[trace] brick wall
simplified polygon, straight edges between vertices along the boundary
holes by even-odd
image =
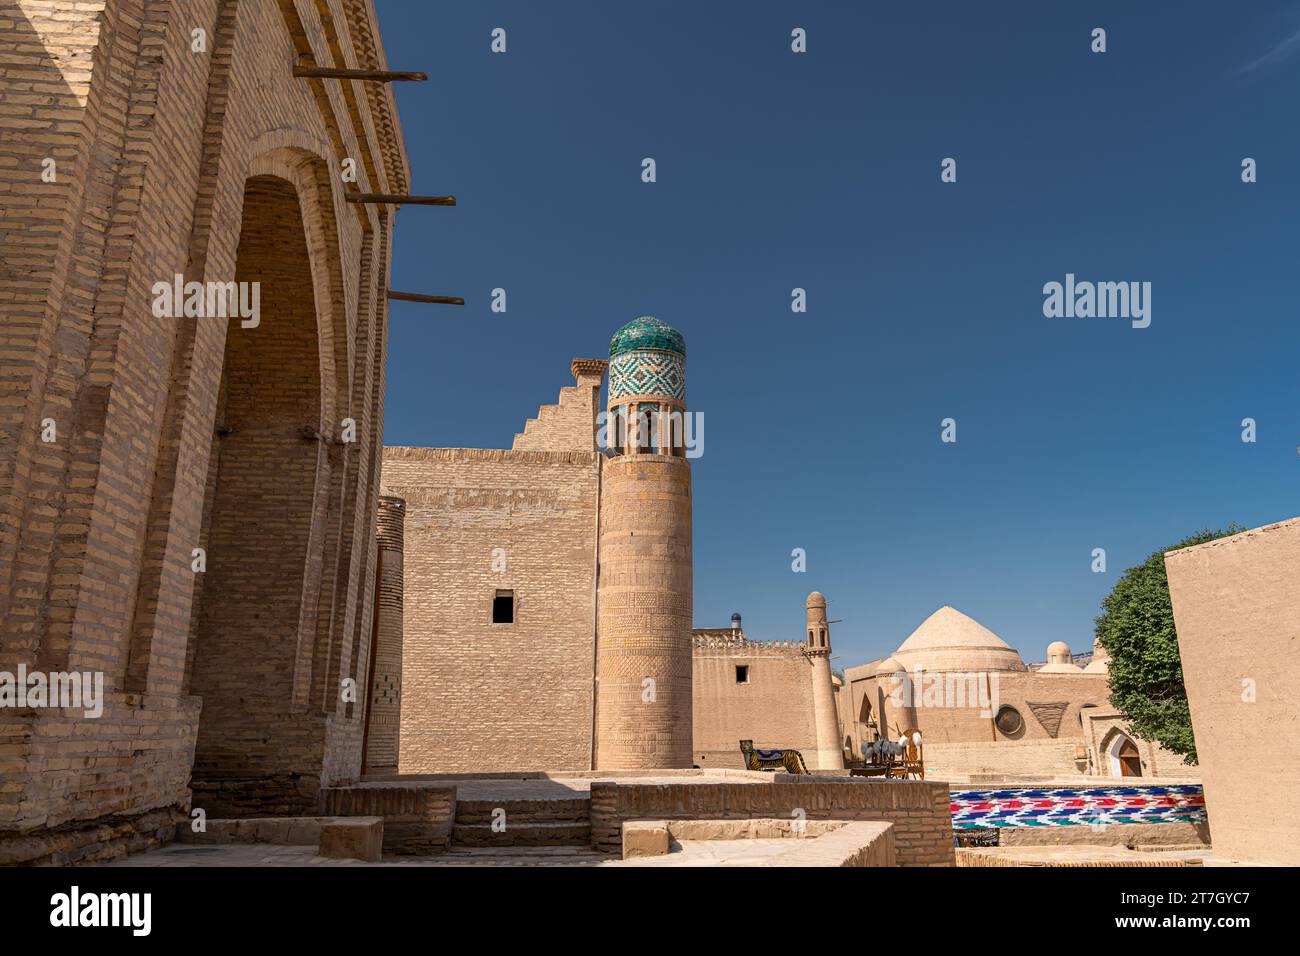
[[[697,638],[693,659],[693,734],[695,763],[703,769],[727,768],[744,769],[738,743],[740,739],[752,739],[756,748],[799,748],[811,768],[817,745],[813,712],[812,663],[798,648],[748,644],[737,646],[702,646]],[[736,666],[748,667],[747,683],[736,683]]]
[[[189,783],[199,703],[192,698],[162,698],[139,695],[110,695],[99,718],[85,719],[83,710],[4,711],[0,723],[0,864],[45,862],[61,864],[107,858],[166,840],[189,802]]]
[[[692,764],[692,616],[693,610],[691,469],[686,458],[655,454],[627,454],[604,459],[601,473],[598,624],[596,766],[600,769],[683,768]]]
[[[457,792],[455,786],[441,786],[425,783],[368,783],[355,786],[328,789],[323,792],[324,813],[334,816],[378,816],[384,819],[384,848],[386,852],[401,854],[424,854],[444,851],[450,845],[456,812]]]
[[[884,821],[892,823],[897,861],[900,866],[952,866],[955,859],[948,786],[944,783],[911,781],[842,780],[813,776],[774,774],[771,783],[711,783],[643,784],[592,781],[591,790],[591,813],[593,844],[598,850],[620,854],[623,820],[724,819],[767,818],[792,819],[800,809],[808,820]]]
[[[404,569],[403,559],[406,504],[401,498],[385,496],[380,498],[377,542],[380,558],[376,581],[377,596],[372,640],[373,656],[369,685],[370,701],[365,740],[365,762],[363,772],[396,772],[398,768],[402,669]]]
[[[388,447],[384,453],[384,492],[406,499],[403,675],[400,768],[403,773],[589,768],[591,758],[594,577],[598,456],[592,451],[517,451]],[[492,603],[497,590],[514,591],[515,623],[491,624]]]
[[[1171,553],[1165,556],[1180,654],[1216,856],[1259,864],[1300,865],[1300,820],[1294,810],[1294,797],[1300,789],[1300,736],[1297,732],[1296,690],[1300,687],[1300,658],[1296,648],[1300,622],[1300,517]]]
[[[293,79],[293,59],[383,67],[371,3],[345,0],[333,7],[220,0],[122,0],[112,3],[23,1],[9,5],[0,43],[0,125],[0,552],[0,666],[103,671],[110,701],[129,710],[136,695],[154,703],[131,720],[160,739],[164,767],[143,775],[133,760],[109,761],[119,730],[109,717],[78,723],[68,738],[70,767],[24,750],[19,810],[0,820],[0,831],[40,829],[56,818],[103,833],[115,828],[98,822],[160,804],[182,811],[189,795],[171,784],[190,761],[199,709],[188,689],[204,697],[198,737],[222,783],[246,770],[242,786],[299,774],[315,779],[304,791],[359,770],[361,708],[340,699],[339,681],[364,670],[362,632],[369,624],[376,475],[381,434],[390,208],[349,206],[342,197],[340,160],[358,158],[362,191],[404,192],[408,173],[389,88]],[[152,317],[153,284],[178,274],[201,282],[266,277],[261,328],[244,330],[228,363],[225,319]],[[235,532],[239,510],[273,494],[286,503],[290,534],[278,543]],[[288,635],[278,628],[266,652],[241,657],[234,646],[259,606],[292,609]],[[268,743],[240,758],[236,743],[257,736],[236,712],[246,691]],[[261,429],[277,430],[266,461],[239,463],[238,447]],[[261,399],[218,412],[224,398],[253,383],[243,372],[272,377]],[[33,740],[67,734],[65,722],[47,711],[28,718]],[[230,558],[235,547],[256,553],[251,565],[272,570],[273,594]],[[347,449],[302,433],[337,436],[343,416],[357,421],[358,443]],[[190,569],[194,547],[206,545],[214,582]],[[296,244],[239,245],[244,224],[250,237],[292,235]],[[58,160],[55,182],[41,180],[42,158]],[[236,417],[235,432],[213,440],[228,411]],[[253,487],[231,491],[236,471],[254,477]],[[44,418],[55,420],[57,440],[41,441]],[[195,28],[206,30],[207,50],[190,49]],[[308,315],[286,297],[291,292],[316,305]],[[266,400],[282,417],[255,420]],[[265,362],[283,348],[294,364]]]
[[[516,451],[589,451],[595,449],[596,424],[601,384],[607,363],[601,360],[575,359],[571,367],[577,384],[561,389],[558,403],[541,406],[536,417],[527,421],[523,432],[516,435],[512,447]]]
[[[994,773],[1045,777],[1076,774],[1084,770],[1075,756],[1080,745],[1077,741],[1035,740],[1005,740],[965,743],[929,743],[928,733],[925,737],[924,756],[927,776],[942,778],[946,774],[971,774]]]

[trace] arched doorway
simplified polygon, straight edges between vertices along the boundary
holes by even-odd
[[[271,797],[281,786],[291,794],[299,788],[282,741],[285,715],[304,709],[303,676],[310,673],[316,628],[316,604],[321,578],[329,464],[319,430],[322,426],[322,359],[310,254],[297,191],[290,181],[262,174],[247,179],[235,273],[235,283],[257,283],[259,314],[255,326],[229,320],[205,496],[203,543],[208,566],[197,582],[188,690],[203,699],[194,769],[195,805],[222,805],[225,794],[247,790]]]
[[[1122,733],[1117,733],[1114,738],[1109,749],[1112,776],[1121,777],[1142,777],[1142,770],[1140,754],[1134,740]]]

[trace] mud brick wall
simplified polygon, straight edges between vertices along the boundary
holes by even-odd
[[[1035,775],[1044,777],[1077,774],[1082,770],[1075,756],[1081,745],[1080,740],[1006,740],[959,743],[933,743],[925,736],[924,756],[927,777],[943,778],[945,774],[957,775],[999,772],[1011,775]]]
[[[1271,865],[1300,866],[1300,819],[1293,804],[1300,785],[1300,736],[1298,732],[1296,694],[1300,684],[1300,655],[1297,646],[1300,633],[1300,517],[1165,554],[1175,625],[1215,855],[1224,859]]]
[[[595,554],[598,455],[591,451],[522,451],[389,447],[384,450],[383,492],[406,500],[400,772],[405,773],[587,769],[591,761]],[[492,624],[492,600],[499,589],[514,592],[514,624]]]
[[[384,819],[384,851],[397,854],[424,854],[444,851],[449,847],[456,813],[456,787],[424,784],[395,784],[379,783],[323,790],[325,813],[331,816],[378,816]]]
[[[693,655],[693,743],[695,763],[703,769],[745,769],[738,740],[750,738],[757,749],[791,748],[800,750],[810,769],[816,757],[817,739],[813,708],[812,663],[799,646],[771,647],[758,643],[729,646],[708,646],[697,637]],[[748,667],[747,683],[736,683],[737,665]]]
[[[951,866],[955,860],[948,785],[926,781],[839,780],[813,776],[774,774],[772,783],[627,784],[599,781],[591,783],[591,810],[593,845],[602,852],[621,853],[621,827],[624,820],[723,819],[766,818],[792,819],[799,809],[810,820],[884,821],[892,823],[897,862],[901,866]]]

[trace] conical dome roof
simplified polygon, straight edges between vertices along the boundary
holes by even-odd
[[[923,670],[934,671],[1023,671],[1027,669],[1019,654],[994,633],[968,616],[946,605],[927,618],[907,639],[892,656],[909,671]]]

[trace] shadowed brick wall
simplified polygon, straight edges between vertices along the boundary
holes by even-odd
[[[398,772],[403,642],[404,545],[405,501],[398,497],[380,496],[377,537],[380,567],[377,572],[371,677],[369,691],[371,695],[366,736],[364,772],[394,773]]]
[[[320,785],[356,777],[364,709],[341,700],[340,680],[365,672],[380,443],[391,208],[346,204],[339,161],[356,157],[361,191],[404,193],[409,176],[390,89],[292,78],[293,60],[383,68],[372,4],[350,0],[330,4],[217,0],[1,1],[0,202],[0,667],[102,671],[108,700],[103,718],[71,721],[55,711],[19,712],[0,729],[0,766],[8,786],[0,794],[0,847],[22,845],[31,859],[68,860],[160,838],[159,816],[184,814],[196,737],[210,773],[242,781],[231,807],[255,812],[317,803]],[[180,274],[193,281],[231,282],[264,276],[261,325],[236,344],[223,396],[229,321],[219,318],[154,318],[152,286]],[[263,489],[282,498],[284,526],[235,532],[240,519],[223,502],[255,508]],[[274,221],[293,241],[238,263],[244,219],[255,233]],[[219,437],[232,387],[242,374],[277,410],[237,400],[232,433]],[[285,612],[288,631],[237,609],[251,597]],[[235,450],[261,427],[277,431],[263,462]],[[260,629],[272,643],[248,658],[233,653],[240,631]],[[356,419],[358,442],[348,447],[336,442],[343,417]],[[277,777],[293,785],[259,795],[258,781]],[[207,547],[208,571],[193,571],[193,548]],[[272,569],[270,534],[288,535]],[[58,429],[55,441],[42,441],[41,422],[48,417]],[[55,181],[40,178],[45,157],[58,161]],[[269,362],[293,335],[293,360]],[[194,29],[205,30],[206,49],[191,49]],[[247,576],[257,566],[272,570],[269,582]],[[247,548],[247,565],[229,552]]]

